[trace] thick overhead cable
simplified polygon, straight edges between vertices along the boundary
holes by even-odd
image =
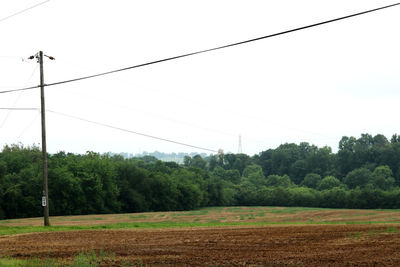
[[[2,93],[8,93],[22,91],[34,89],[39,88],[41,87],[38,84],[37,86],[25,87],[26,88],[13,89],[2,91],[0,91],[0,95]]]
[[[211,149],[206,148],[192,145],[163,138],[150,135],[122,128],[90,120],[67,114],[55,111],[49,110],[45,110],[48,112],[67,117],[86,122],[105,127],[125,132],[131,133],[137,135],[143,136],[149,138],[156,139],[162,141],[176,144],[189,147],[207,151],[217,153],[218,151]]]
[[[318,23],[289,30],[273,34],[252,39],[230,44],[208,49],[172,57],[154,61],[133,66],[123,68],[106,72],[101,73],[87,76],[64,81],[47,84],[45,86],[50,86],[82,80],[101,76],[124,71],[136,68],[142,67],[159,63],[173,60],[195,55],[213,51],[231,47],[240,45],[261,40],[281,35],[310,28],[337,21],[361,15],[372,12],[391,7],[398,5],[400,5],[400,3],[394,4],[378,8],[362,12],[346,16]]]
[[[400,3],[397,3],[389,5],[369,10],[353,14],[325,21],[284,31],[260,37],[243,41],[225,45],[208,49],[198,51],[181,55],[154,61],[132,66],[91,75],[72,79],[53,83],[45,84],[45,86],[51,86],[83,80],[97,77],[111,74],[137,68],[151,65],[164,62],[178,59],[195,55],[213,51],[218,50],[249,43],[290,33],[330,23],[362,15],[384,9],[400,5]],[[6,93],[32,89],[40,87],[38,86],[31,87],[11,90],[4,91],[0,91],[0,93]]]

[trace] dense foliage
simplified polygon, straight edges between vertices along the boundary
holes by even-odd
[[[186,210],[207,206],[247,205],[296,206],[343,208],[400,208],[400,136],[394,135],[389,142],[384,135],[363,134],[360,138],[343,137],[339,144],[339,150],[335,155],[329,147],[319,148],[307,143],[293,144],[285,143],[274,149],[270,149],[252,157],[242,154],[214,155],[204,158],[199,155],[186,156],[182,165],[172,162],[162,162],[151,156],[127,159],[117,155],[102,155],[88,151],[84,156],[62,152],[48,156],[49,195],[50,215],[61,215],[153,211]],[[20,145],[4,146],[0,156],[0,219],[5,218],[32,217],[42,215],[41,199],[42,189],[41,150],[36,147],[25,147]]]

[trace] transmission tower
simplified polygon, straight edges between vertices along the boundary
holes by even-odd
[[[242,144],[241,135],[239,135],[239,139],[238,150],[238,154],[242,154],[243,153],[242,148]]]

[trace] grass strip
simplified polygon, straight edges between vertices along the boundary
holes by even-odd
[[[377,224],[400,224],[400,221],[349,221],[343,222],[321,221],[323,222],[306,221],[298,222],[300,221],[290,222],[291,221],[283,222],[223,222],[213,221],[204,223],[202,222],[148,222],[123,223],[85,226],[52,226],[48,227],[42,226],[0,226],[0,236],[31,233],[46,232],[68,231],[91,230],[106,230],[129,229],[151,229],[174,228],[208,227],[244,226],[257,226],[280,225],[348,225]]]
[[[0,258],[0,267],[88,267],[111,266],[115,266],[116,263],[115,258],[115,254],[106,252],[102,250],[97,251],[92,250],[88,251],[83,251],[76,255],[72,261],[73,262],[66,262],[66,261],[48,258],[15,259],[17,258],[8,257]],[[127,263],[121,266],[132,266],[131,264]]]

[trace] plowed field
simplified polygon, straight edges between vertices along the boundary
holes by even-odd
[[[228,227],[140,230],[103,230],[37,233],[6,236],[0,237],[0,256],[8,255],[17,258],[29,258],[34,257],[71,259],[81,251],[92,250],[96,251],[101,250],[116,254],[113,263],[115,267],[127,261],[134,265],[157,266],[305,266],[400,266],[400,233],[397,225],[293,225],[295,226]]]

